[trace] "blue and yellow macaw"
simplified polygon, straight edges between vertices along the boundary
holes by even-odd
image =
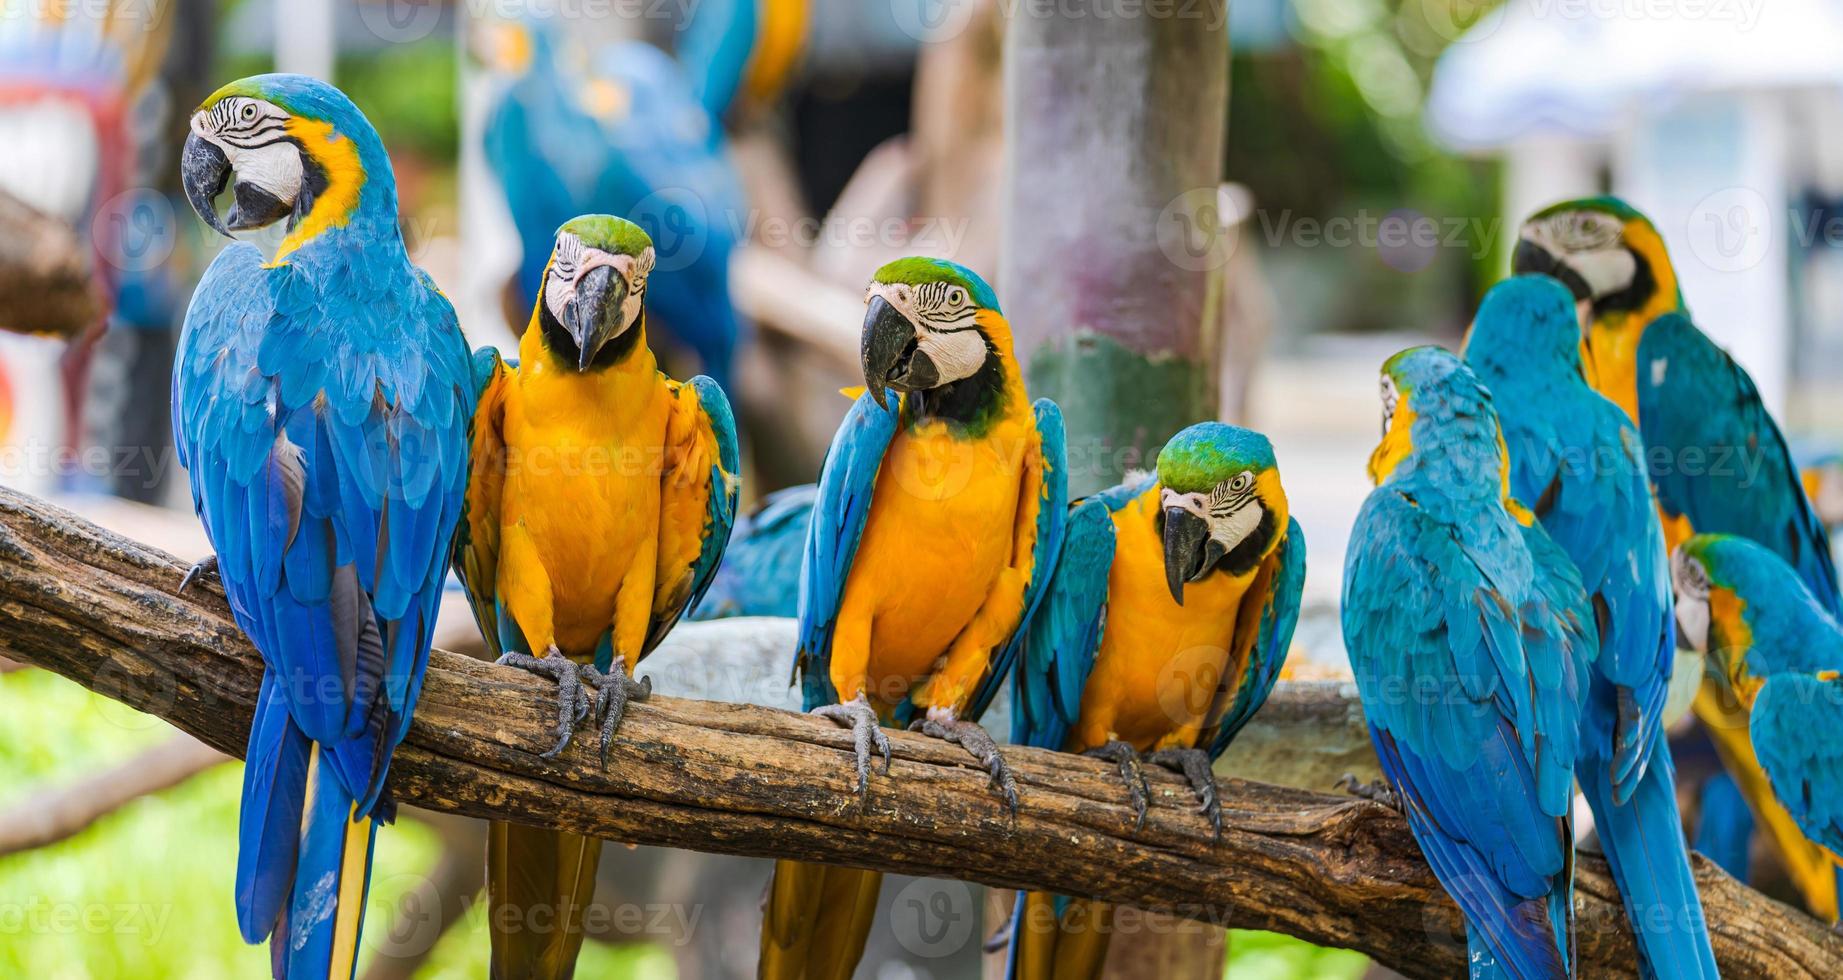
[[[1140,823],[1148,809],[1140,758],[1183,772],[1200,798],[1200,809],[1220,832],[1220,807],[1211,765],[1265,701],[1279,675],[1297,621],[1305,573],[1305,538],[1289,509],[1270,442],[1257,432],[1208,421],[1179,432],[1159,453],[1156,471],[1074,503],[1065,527],[1062,548],[1044,603],[1032,621],[1014,692],[1014,743],[1095,755],[1118,763]],[[1107,955],[1111,906],[1038,893],[1020,893],[1014,914],[1008,975],[1021,978],[1096,977]]]
[[[1661,722],[1676,649],[1667,553],[1636,427],[1618,406],[1589,387],[1581,357],[1582,335],[1569,289],[1550,277],[1531,274],[1502,281],[1486,294],[1468,335],[1464,359],[1492,395],[1509,455],[1511,496],[1530,503],[1537,521],[1576,566],[1595,614],[1600,644],[1590,674],[1575,774],[1594,814],[1594,825],[1622,896],[1648,976],[1688,978],[1718,976],[1694,879],[1675,794],[1674,768]]]
[[[1573,565],[1510,492],[1510,468],[1490,393],[1457,357],[1437,347],[1401,351],[1382,366],[1383,436],[1369,463],[1376,486],[1357,516],[1345,569],[1342,629],[1382,769],[1431,869],[1466,915],[1472,977],[1569,977],[1574,960],[1572,795],[1590,666],[1599,646],[1592,608]]]
[[[1807,588],[1803,577],[1772,550],[1740,536],[1699,534],[1678,549],[1672,564],[1682,631],[1698,649],[1704,651],[1749,712],[1748,736],[1776,796],[1808,838],[1818,845],[1833,866],[1843,867],[1843,750],[1826,734],[1843,730],[1843,631],[1830,606]]]
[[[1839,594],[1826,539],[1817,532],[1795,468],[1779,462],[1785,443],[1747,375],[1691,325],[1670,257],[1654,225],[1639,212],[1615,197],[1597,197],[1560,203],[1535,214],[1524,223],[1513,261],[1515,271],[1549,274],[1571,289],[1586,327],[1584,358],[1590,382],[1639,424],[1669,549],[1699,531],[1737,533],[1760,541],[1806,573],[1806,584],[1820,597]],[[1722,758],[1768,831],[1813,914],[1835,921],[1843,881],[1773,798],[1746,737],[1746,716],[1714,677],[1707,677],[1696,699],[1696,710]]]
[[[965,266],[932,258],[905,258],[879,268],[868,288],[861,354],[868,391],[856,398],[832,443],[819,482],[801,573],[797,663],[807,709],[853,728],[858,793],[867,793],[872,749],[890,753],[880,723],[915,724],[927,735],[961,744],[986,767],[1010,809],[1017,806],[1016,786],[993,741],[977,723],[1016,660],[1028,619],[1044,593],[1055,562],[1067,505],[1064,437],[1059,409],[1050,401],[1029,402],[1007,322],[989,285]],[[776,866],[764,914],[759,975],[765,978],[848,978],[862,953],[881,877],[873,872],[781,861]]]
[[[1650,474],[1664,520],[1667,542],[1673,548],[1695,533],[1733,533],[1757,542],[1791,564],[1806,589],[1835,617],[1843,611],[1828,535],[1804,491],[1798,469],[1785,440],[1746,372],[1684,316],[1670,313],[1651,326],[1641,344],[1638,396],[1640,426],[1647,443]],[[1814,915],[1834,921],[1843,878],[1775,801],[1747,737],[1747,717],[1737,693],[1711,671],[1698,695],[1697,709],[1726,764],[1771,835]]]
[[[1546,274],[1561,281],[1575,297],[1585,339],[1584,364],[1590,384],[1637,420],[1637,348],[1648,327],[1663,314],[1685,310],[1678,281],[1662,238],[1648,218],[1618,197],[1604,196],[1561,202],[1541,210],[1524,221],[1513,256],[1514,274]]]
[[[550,20],[523,25],[501,25],[515,76],[491,111],[483,133],[487,160],[498,176],[523,248],[517,277],[508,284],[508,305],[522,315],[535,301],[557,226],[582,213],[614,213],[642,224],[654,240],[657,260],[648,309],[653,328],[695,352],[703,371],[728,390],[733,380],[732,362],[743,326],[730,298],[729,262],[748,213],[738,177],[724,153],[722,127],[699,104],[677,62],[641,40],[619,42],[579,53],[582,65],[565,65],[565,40],[554,35]]]
[[[695,621],[746,616],[796,617],[800,571],[813,506],[818,497],[818,487],[812,483],[777,490],[763,498],[751,512],[739,518],[721,563],[707,592],[686,617]]]
[[[798,64],[810,26],[810,0],[703,0],[689,8],[689,17],[677,37],[676,55],[689,77],[696,97],[713,119],[755,114],[775,103]]]
[[[466,347],[452,308],[425,273],[411,264],[400,235],[393,171],[377,134],[347,97],[323,82],[297,75],[263,75],[232,82],[209,97],[192,116],[181,162],[185,192],[201,219],[223,235],[254,233],[270,251],[240,241],[225,248],[206,272],[188,309],[173,376],[174,433],[222,583],[237,621],[262,654],[265,669],[245,766],[236,889],[239,927],[252,944],[272,936],[274,975],[346,978],[354,972],[375,828],[394,814],[385,783],[392,752],[408,731],[428,657],[453,531],[460,517],[467,470],[466,428],[475,404]],[[214,199],[228,188],[234,203],[221,218]]]
[[[501,662],[558,680],[558,743],[541,755],[552,758],[567,748],[574,726],[593,710],[600,732],[602,758],[630,700],[645,700],[651,680],[635,683],[629,673],[709,586],[733,525],[739,489],[737,438],[729,404],[718,384],[703,375],[681,384],[662,375],[647,343],[645,301],[655,253],[646,232],[622,218],[588,214],[561,226],[515,366],[487,348],[473,358],[480,405],[472,429],[472,464],[455,560],[483,634]],[[495,978],[568,977],[582,942],[581,916],[592,898],[600,840],[495,821],[489,831],[488,889]],[[597,687],[592,707],[583,680]]]

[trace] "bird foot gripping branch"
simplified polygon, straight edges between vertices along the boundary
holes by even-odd
[[[998,750],[995,740],[978,723],[956,719],[951,712],[931,710],[927,716],[910,724],[912,730],[962,746],[989,772],[992,787],[1004,797],[1010,814],[1015,818],[1019,803],[1015,779]]]
[[[866,795],[871,767],[871,752],[873,747],[881,753],[883,762],[882,774],[888,776],[891,753],[890,741],[880,728],[879,718],[865,696],[861,695],[854,700],[838,704],[822,705],[813,709],[810,713],[848,726],[852,729],[856,758],[857,792],[861,799]]]

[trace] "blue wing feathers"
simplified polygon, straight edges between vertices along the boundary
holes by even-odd
[[[1061,750],[1078,719],[1082,693],[1101,641],[1104,628],[1109,575],[1115,547],[1115,532],[1107,502],[1092,497],[1074,507],[1066,522],[1061,555],[1052,574],[1045,599],[1027,627],[1027,640],[1013,690],[1013,743]]]
[[[867,519],[878,469],[898,423],[894,411],[880,407],[867,393],[856,399],[835,436],[822,469],[803,556],[800,581],[797,666],[802,678],[805,710],[836,701],[829,674],[830,647],[845,583]]]

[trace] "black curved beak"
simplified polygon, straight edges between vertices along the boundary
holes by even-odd
[[[578,347],[578,371],[587,371],[604,345],[624,331],[623,310],[628,291],[626,280],[611,267],[601,266],[588,271],[577,284],[574,295],[563,310],[562,323]]]
[[[217,213],[215,199],[224,189],[231,175],[231,169],[227,158],[217,146],[195,134],[190,134],[184,144],[181,159],[181,173],[184,192],[191,207],[206,224],[221,235],[229,236],[230,232]]]
[[[939,384],[939,371],[927,354],[919,349],[919,337],[912,323],[881,296],[873,296],[868,302],[862,333],[862,365],[867,388],[880,407],[888,409],[885,389],[892,388],[901,391],[927,390]]]
[[[1566,286],[1577,301],[1591,301],[1593,297],[1589,284],[1575,271],[1546,248],[1528,239],[1519,239],[1513,254],[1513,274],[1533,273],[1546,275],[1556,279]]]
[[[1183,583],[1196,580],[1205,572],[1208,561],[1208,546],[1211,542],[1208,524],[1204,519],[1181,507],[1169,507],[1164,510],[1163,542],[1164,546],[1164,562],[1168,587],[1173,598],[1179,605],[1183,604]]]

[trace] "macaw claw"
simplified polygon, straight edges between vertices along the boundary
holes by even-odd
[[[603,673],[590,664],[581,668],[585,677],[597,690],[594,706],[595,717],[600,726],[599,744],[601,768],[605,769],[608,750],[614,734],[623,719],[627,704],[631,701],[647,701],[652,691],[650,675],[638,681],[633,680],[627,670],[624,657],[616,656],[608,673]]]
[[[871,765],[870,755],[873,747],[881,752],[883,760],[883,775],[889,775],[891,748],[887,736],[882,732],[878,717],[862,694],[852,701],[834,705],[823,705],[812,710],[811,714],[851,726],[853,732],[856,757],[857,793],[861,798],[866,797]]]
[[[206,577],[217,578],[219,562],[217,555],[213,554],[190,566],[177,588],[177,593],[184,594],[192,584]]]
[[[912,730],[918,729],[925,735],[961,745],[989,772],[991,786],[1001,793],[1013,818],[1018,814],[1019,802],[1015,779],[999,752],[996,743],[978,723],[950,718],[925,717],[910,726]]]
[[[1198,799],[1196,811],[1207,816],[1217,840],[1221,833],[1221,818],[1220,801],[1209,754],[1203,750],[1195,748],[1172,748],[1155,751],[1146,755],[1144,760],[1184,775]]]
[[[541,658],[518,652],[506,652],[495,663],[499,665],[513,667],[555,680],[558,686],[559,721],[556,730],[558,741],[554,748],[539,754],[542,759],[553,759],[562,753],[571,740],[575,726],[590,712],[590,702],[581,682],[581,668],[552,645]]]
[[[1402,810],[1400,798],[1386,782],[1380,779],[1366,783],[1360,782],[1354,774],[1346,773],[1334,785],[1346,791],[1351,796],[1375,802],[1398,812]]]
[[[1081,754],[1114,762],[1118,766],[1121,779],[1126,785],[1130,801],[1135,813],[1134,831],[1142,829],[1148,812],[1149,790],[1137,750],[1131,744],[1118,740],[1112,740],[1100,746],[1086,750]]]

